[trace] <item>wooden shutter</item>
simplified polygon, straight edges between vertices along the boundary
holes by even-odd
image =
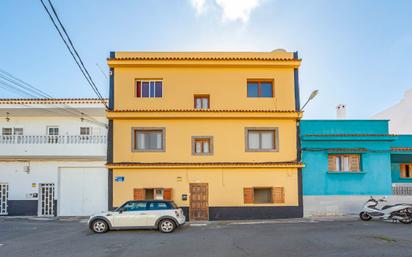
[[[285,203],[285,196],[284,187],[273,187],[272,190],[272,202],[275,203]]]
[[[165,188],[163,191],[163,199],[166,200],[172,200],[172,188]]]
[[[244,203],[247,204],[253,204],[254,202],[254,189],[252,188],[244,188]]]
[[[332,155],[328,155],[328,171],[337,171],[336,164],[336,156]]]
[[[145,200],[145,189],[141,188],[135,188],[134,191],[134,198],[132,199],[137,200]]]
[[[400,176],[401,178],[405,178],[406,176],[406,165],[408,164],[400,164]]]
[[[351,155],[349,156],[350,160],[350,171],[360,171],[360,156],[358,155]]]

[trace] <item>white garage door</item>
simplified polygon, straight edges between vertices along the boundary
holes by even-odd
[[[103,168],[84,168],[61,168],[59,172],[58,205],[58,216],[86,216],[103,211],[107,211],[108,195],[108,176],[107,169]]]

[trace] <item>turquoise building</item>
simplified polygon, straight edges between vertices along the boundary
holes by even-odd
[[[354,214],[358,213],[369,196],[389,196],[390,201],[397,202],[412,202],[412,135],[393,135],[389,133],[387,120],[301,120],[300,125],[300,131],[302,162],[305,166],[302,171],[304,211],[305,216],[319,215]]]
[[[398,137],[388,134],[388,121],[384,120],[302,120],[300,124],[301,136],[302,160],[306,167],[302,169],[303,181],[303,195],[390,195],[392,191],[391,162],[391,148]]]
[[[412,135],[399,135],[392,145],[391,152],[391,175],[392,181],[393,193],[399,195],[412,195]]]

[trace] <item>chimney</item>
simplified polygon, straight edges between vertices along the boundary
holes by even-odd
[[[337,113],[337,119],[346,119],[346,105],[344,104],[340,104],[336,107]]]

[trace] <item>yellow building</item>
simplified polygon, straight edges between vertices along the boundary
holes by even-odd
[[[110,84],[109,135],[108,164],[110,176],[109,205],[118,206],[130,199],[171,199],[182,207],[191,220],[252,219],[302,217],[301,177],[300,170],[302,166],[297,150],[297,125],[301,116],[299,109],[298,69],[300,62],[296,53],[278,51],[274,52],[180,52],[112,52],[107,62],[111,70]]]

